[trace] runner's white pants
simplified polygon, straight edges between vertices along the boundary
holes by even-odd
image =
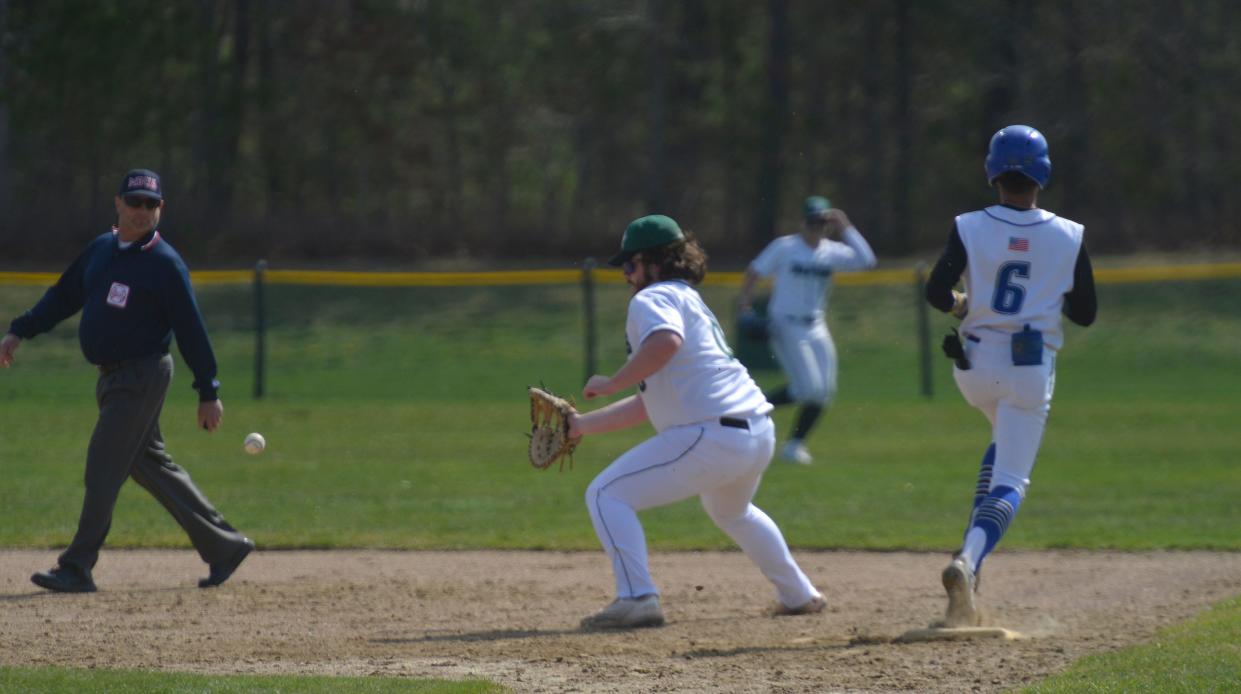
[[[795,562],[777,525],[751,502],[775,448],[774,426],[768,416],[750,418],[750,430],[724,426],[715,421],[669,428],[623,454],[595,478],[586,491],[586,501],[596,533],[612,561],[618,597],[629,598],[659,593],[649,574],[646,540],[636,512],[698,496],[707,513],[774,585],[780,602],[789,607],[805,604],[819,593]]]
[[[1024,498],[1043,435],[1053,393],[1055,380],[1055,351],[1045,349],[1043,365],[1017,366],[1012,365],[1011,347],[1007,339],[990,338],[983,342],[965,341],[966,354],[973,368],[963,371],[954,367],[954,378],[966,401],[984,414],[992,426],[992,440],[996,448],[990,488],[1005,486],[1016,489]]]

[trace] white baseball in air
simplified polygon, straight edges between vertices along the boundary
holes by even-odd
[[[246,452],[252,455],[256,455],[260,453],[265,449],[266,443],[265,438],[260,434],[255,432],[247,435],[244,441],[244,448]]]

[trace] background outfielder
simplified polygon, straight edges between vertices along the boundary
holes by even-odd
[[[837,388],[837,355],[825,318],[833,273],[840,271],[869,269],[876,265],[876,258],[871,248],[842,210],[832,208],[828,200],[820,196],[811,196],[803,204],[804,227],[800,233],[782,236],[771,242],[749,266],[741,292],[739,307],[743,314],[751,310],[752,290],[759,278],[774,277],[774,286],[767,310],[770,345],[789,380],[788,384],[768,395],[768,400],[775,406],[797,402],[800,406],[790,438],[782,450],[782,457],[792,462],[809,465],[813,459],[803,442],[833,398]]]
[[[660,625],[664,621],[657,590],[648,570],[646,541],[636,512],[697,496],[713,522],[732,538],[775,586],[783,615],[821,612],[826,602],[793,559],[778,526],[751,502],[776,445],[770,404],[726,344],[721,327],[694,287],[706,274],[706,255],[694,240],[685,236],[674,220],[658,214],[637,219],[625,229],[621,251],[610,263],[622,267],[633,292],[625,330],[631,358],[612,376],[592,375],[582,393],[588,400],[637,386],[639,392],[594,412],[570,415],[571,437],[623,429],[649,420],[657,434],[622,455],[597,476],[586,491],[586,501],[597,535],[612,561],[618,598],[600,612],[581,621],[584,628],[625,628]]]
[[[963,318],[959,337],[954,334],[945,340],[945,351],[957,360],[953,375],[964,398],[987,417],[993,434],[982,460],[972,508],[961,548],[942,574],[948,596],[946,626],[970,626],[978,623],[975,595],[978,571],[1011,523],[1025,495],[1046,422],[1053,393],[1056,355],[1062,344],[1061,312],[1078,325],[1089,326],[1095,319],[1097,307],[1092,270],[1083,237],[1084,226],[1037,207],[1038,191],[1047,184],[1052,168],[1044,135],[1026,125],[1004,127],[992,137],[985,165],[989,183],[997,187],[1000,204],[958,216],[945,248],[926,286],[926,299],[935,307]],[[952,289],[964,273],[965,294]]]

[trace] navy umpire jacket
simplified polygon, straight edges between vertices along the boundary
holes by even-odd
[[[79,340],[84,357],[94,365],[108,366],[132,359],[168,353],[174,331],[180,351],[195,377],[193,384],[202,403],[218,399],[217,365],[184,261],[157,230],[121,250],[116,229],[94,239],[31,310],[11,322],[10,332],[26,340],[49,330],[81,309]]]

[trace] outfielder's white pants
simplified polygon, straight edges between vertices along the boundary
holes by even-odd
[[[769,322],[770,346],[789,380],[789,393],[796,402],[820,405],[828,403],[835,397],[837,386],[837,354],[826,324],[823,320],[816,320],[810,323],[773,315]]]
[[[819,593],[795,562],[776,523],[750,502],[771,459],[775,443],[774,428],[769,416],[750,418],[750,430],[728,427],[714,421],[669,428],[623,454],[596,477],[586,491],[586,501],[596,533],[612,561],[618,598],[630,598],[659,593],[649,574],[646,540],[636,512],[697,496],[711,519],[736,543],[774,585],[780,602],[789,607],[805,604]]]
[[[1043,365],[1013,366],[1011,356],[1011,347],[1008,340],[991,338],[982,342],[965,341],[966,354],[972,365],[971,369],[963,371],[954,367],[954,377],[959,389],[968,403],[983,412],[992,426],[992,437],[996,450],[990,489],[1005,486],[1015,489],[1024,497],[1030,481],[1030,476],[1042,439],[1054,389],[1055,352],[1045,349]]]

